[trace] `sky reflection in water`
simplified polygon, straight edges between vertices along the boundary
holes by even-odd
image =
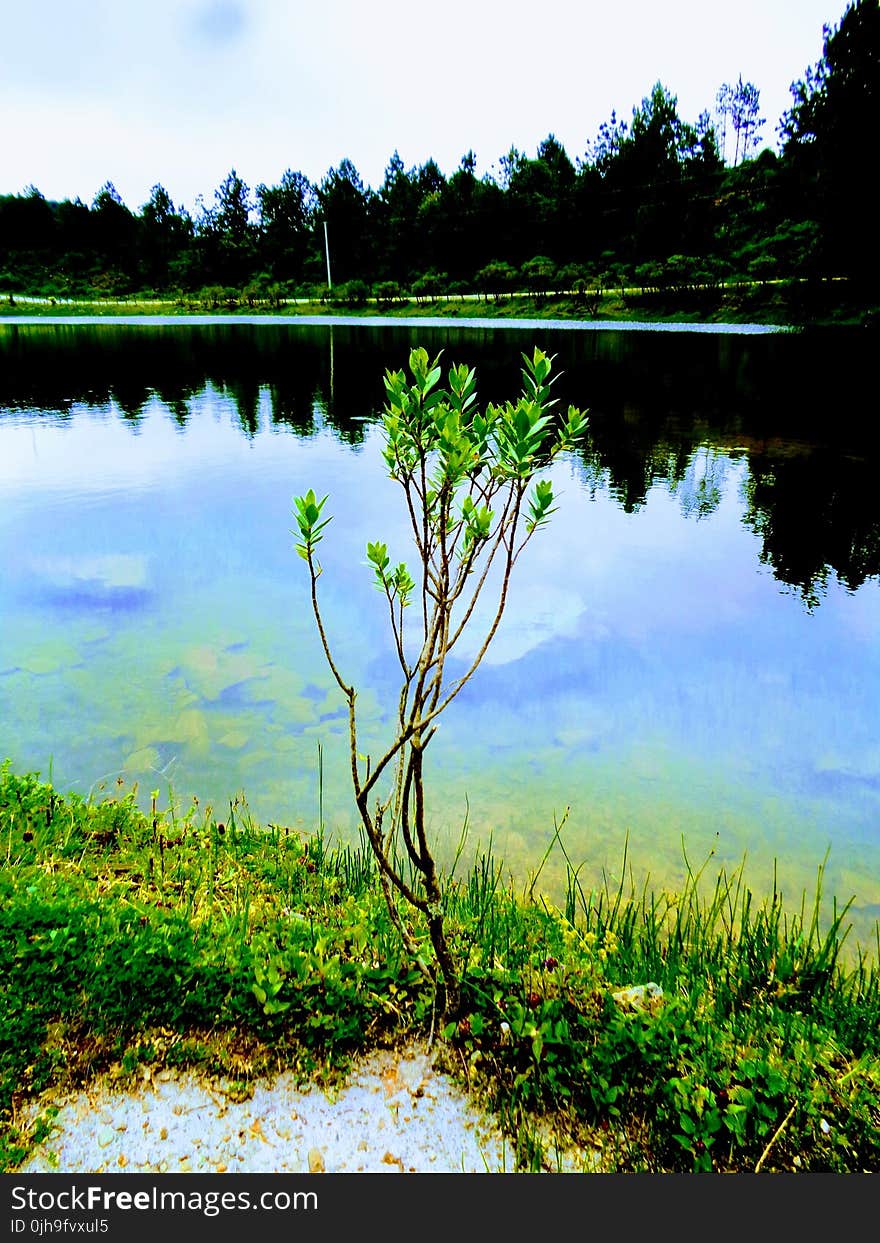
[[[625,487],[588,455],[554,468],[561,509],[518,564],[504,621],[481,670],[445,717],[430,750],[431,821],[450,851],[469,807],[472,850],[489,842],[520,881],[534,868],[567,805],[566,847],[588,883],[619,872],[627,835],[634,880],[676,886],[689,860],[733,867],[748,853],[747,877],[762,892],[772,884],[774,859],[784,893],[797,900],[830,846],[827,890],[857,898],[856,933],[866,935],[880,902],[880,595],[875,575],[851,592],[830,574],[814,607],[761,561],[762,533],[743,519],[754,482],[751,454],[705,440],[686,452],[677,483],[655,478],[628,513]],[[274,416],[270,386],[258,386],[246,431],[237,396],[210,381],[189,394],[183,421],[154,392],[127,421],[116,400],[69,402],[62,418],[18,400],[0,411],[0,749],[18,768],[50,769],[57,785],[86,793],[119,776],[187,803],[194,793],[220,807],[241,788],[257,818],[314,827],[317,817],[317,745],[323,742],[325,818],[336,836],[353,833],[342,700],[323,662],[308,608],[306,570],[293,551],[291,497],[309,487],[331,494],[320,584],[331,636],[342,669],[359,687],[365,749],[378,749],[397,684],[381,601],[363,564],[366,538],[382,538],[395,559],[409,554],[398,489],[384,477],[376,429],[365,423],[347,440],[329,421],[317,380],[308,435],[295,434]],[[559,899],[565,870],[557,852],[542,877]]]

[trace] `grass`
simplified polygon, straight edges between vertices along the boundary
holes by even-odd
[[[227,1077],[246,1095],[255,1079],[283,1068],[326,1083],[342,1075],[357,1052],[434,1035],[442,1060],[502,1122],[522,1169],[554,1168],[554,1147],[578,1145],[587,1168],[622,1171],[880,1171],[880,976],[873,956],[841,963],[845,908],[820,927],[821,867],[814,900],[785,912],[776,894],[758,902],[737,873],[709,882],[697,869],[680,895],[627,892],[622,885],[586,892],[570,859],[565,909],[550,908],[539,896],[537,872],[522,895],[502,883],[499,863],[483,855],[467,875],[447,884],[448,920],[462,972],[463,1006],[452,1022],[437,1024],[431,987],[407,958],[389,917],[368,850],[329,846],[323,834],[255,824],[240,797],[221,816],[195,800],[184,809],[139,811],[135,790],[121,787],[98,802],[60,794],[34,774],[15,775],[6,763],[0,774],[0,1170],[14,1169],[50,1124],[49,1113],[28,1128],[22,1121],[24,1102],[49,1087],[68,1088],[103,1073],[126,1087],[150,1068],[187,1067]]]
[[[798,280],[766,282],[741,281],[722,286],[674,291],[607,288],[586,298],[562,294],[478,296],[403,297],[392,302],[372,298],[351,304],[336,297],[328,302],[287,299],[277,303],[245,297],[232,289],[225,300],[208,300],[196,293],[161,297],[135,294],[113,297],[83,295],[33,299],[24,294],[6,295],[0,303],[2,317],[114,316],[215,314],[304,316],[476,318],[498,320],[535,319],[564,319],[588,323],[602,321],[729,324],[756,323],[783,326],[811,324],[860,324],[877,311],[851,300],[841,282]]]

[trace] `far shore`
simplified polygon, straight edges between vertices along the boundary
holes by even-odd
[[[522,293],[488,294],[447,294],[416,298],[402,296],[391,301],[369,296],[354,303],[331,297],[323,301],[298,298],[253,299],[230,292],[224,299],[209,299],[194,293],[160,297],[148,294],[107,297],[63,297],[11,292],[0,299],[0,322],[23,323],[74,318],[94,320],[157,317],[222,321],[257,320],[348,323],[379,318],[422,323],[457,321],[462,324],[496,322],[513,327],[551,321],[577,328],[667,328],[731,331],[782,330],[813,326],[855,326],[874,322],[871,313],[841,297],[841,284],[832,280],[815,283],[804,281],[737,282],[710,288],[696,287],[672,291],[634,287],[598,290],[588,297],[572,293],[539,295]]]

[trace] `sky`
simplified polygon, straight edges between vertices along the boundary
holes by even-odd
[[[678,99],[680,117],[691,122],[713,105],[719,85],[742,77],[759,88],[765,145],[777,148],[776,125],[791,103],[789,85],[822,56],[822,24],[838,24],[847,0],[664,0],[605,0],[445,0],[441,3],[393,0],[0,0],[0,194],[16,194],[34,184],[48,199],[79,198],[88,203],[108,180],[129,207],[137,211],[160,182],[178,205],[194,211],[200,194],[210,206],[216,189],[233,167],[249,186],[278,184],[286,169],[300,171],[316,184],[345,157],[353,162],[365,184],[378,188],[395,149],[408,169],[433,158],[448,177],[470,148],[476,153],[478,173],[493,172],[512,144],[528,155],[552,132],[573,158],[582,157],[613,110],[626,119],[659,79]]]

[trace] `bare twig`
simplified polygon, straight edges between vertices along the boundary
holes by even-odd
[[[796,1103],[791,1108],[769,1141],[761,1155],[755,1167],[755,1173],[759,1173],[763,1164],[771,1149],[792,1117],[796,1108]]]

